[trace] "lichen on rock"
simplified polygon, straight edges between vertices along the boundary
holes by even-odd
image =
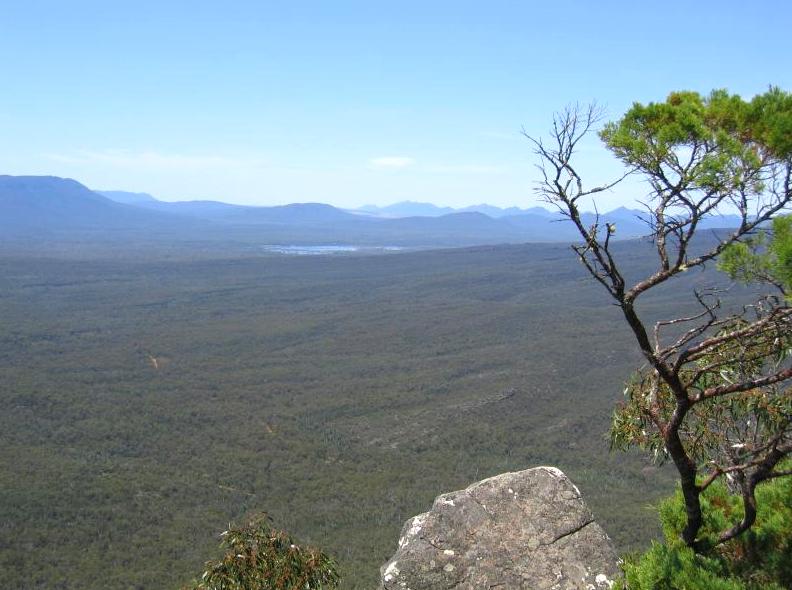
[[[611,541],[594,519],[576,487],[560,470],[552,467],[538,467],[528,470],[498,475],[473,484],[466,489],[437,496],[430,511],[407,520],[402,531],[397,552],[381,569],[381,590],[459,590],[488,589],[607,590],[618,573],[617,556]]]

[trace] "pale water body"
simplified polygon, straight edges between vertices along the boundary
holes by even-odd
[[[332,245],[265,245],[261,248],[268,252],[291,255],[326,255],[356,253],[367,253],[390,252],[402,251],[406,248],[395,246],[384,246],[380,247],[376,246]]]

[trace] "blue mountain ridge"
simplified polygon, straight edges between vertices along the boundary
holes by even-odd
[[[536,241],[573,241],[578,239],[574,226],[558,214],[539,207],[524,208],[501,208],[485,204],[457,209],[425,203],[404,202],[381,208],[371,206],[357,210],[345,210],[321,203],[297,203],[272,207],[235,205],[211,200],[169,202],[159,200],[149,194],[123,191],[93,191],[76,181],[52,176],[0,176],[0,229],[6,234],[32,235],[40,231],[140,230],[160,229],[177,231],[202,229],[229,231],[233,228],[250,228],[261,233],[262,239],[275,235],[281,241],[304,238],[314,241],[343,241],[350,243],[359,240],[387,243],[450,244],[496,243]],[[621,207],[599,216],[599,221],[615,224],[617,238],[639,237],[651,233],[642,211]],[[740,221],[735,215],[708,218],[701,227],[733,227]],[[598,219],[594,213],[585,213],[583,223],[592,224]],[[417,211],[432,213],[424,215],[411,215]],[[376,211],[387,211],[388,215],[379,215]]]

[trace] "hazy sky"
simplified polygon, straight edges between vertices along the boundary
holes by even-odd
[[[670,90],[727,88],[748,97],[773,84],[792,91],[792,51],[789,44],[792,10],[790,1],[624,2],[504,1],[284,2],[50,1],[5,2],[0,15],[0,63],[3,79],[0,102],[0,173],[68,175],[93,188],[145,191],[166,200],[201,198],[256,204],[319,201],[347,207],[410,199],[455,206],[482,203],[528,206],[534,204],[535,159],[520,129],[539,135],[548,129],[552,113],[570,103],[598,100],[614,119],[634,101],[662,100]],[[598,182],[617,170],[594,140],[584,147],[585,174]],[[641,189],[639,184],[606,197],[605,208],[628,203]]]

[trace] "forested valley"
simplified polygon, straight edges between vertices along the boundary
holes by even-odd
[[[156,255],[75,256],[7,251],[0,260],[0,404],[0,569],[8,588],[173,588],[190,581],[216,549],[222,529],[254,512],[266,511],[278,525],[339,559],[343,588],[371,588],[406,519],[428,508],[434,496],[497,473],[548,464],[561,468],[577,483],[597,517],[622,550],[638,549],[658,534],[651,503],[673,489],[671,474],[635,455],[610,454],[606,436],[613,408],[639,358],[617,313],[564,244],[530,244],[371,255],[295,256]],[[662,290],[642,305],[647,316],[677,316],[679,290],[725,278],[712,269],[683,276],[673,292]],[[628,271],[637,272],[648,261],[649,245],[627,240],[616,245]]]

